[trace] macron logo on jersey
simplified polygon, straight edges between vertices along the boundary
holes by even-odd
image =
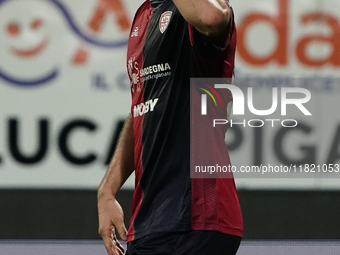
[[[146,103],[141,103],[137,105],[134,106],[134,118],[139,116],[143,116],[145,114],[154,110],[154,108],[158,101],[158,98],[154,99],[152,99],[145,102]]]
[[[137,26],[131,34],[131,37],[137,37],[138,36],[138,32],[139,28]]]

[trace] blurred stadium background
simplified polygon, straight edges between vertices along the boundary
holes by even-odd
[[[133,16],[141,1],[137,0],[0,0],[0,254],[106,254],[97,231],[96,190],[106,170],[124,120],[130,110],[130,87],[126,71],[126,46]],[[299,128],[285,132],[280,125],[255,129],[238,127],[231,129],[227,139],[233,164],[240,165],[340,164],[340,123],[339,102],[340,90],[337,81],[340,69],[340,2],[336,0],[231,0],[238,29],[238,50],[236,62],[236,83],[254,87],[259,108],[270,106],[271,88],[279,86],[283,79],[299,79],[312,94],[312,99],[308,106],[314,117],[288,116],[299,120]],[[240,178],[236,180],[244,217],[245,239],[238,254],[340,254],[340,180],[336,174],[319,178],[307,174],[302,178]],[[127,225],[129,219],[134,181],[131,177],[117,196],[125,211]]]

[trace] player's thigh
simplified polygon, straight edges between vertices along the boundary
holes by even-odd
[[[178,241],[176,248],[173,254],[176,255],[235,255],[239,247],[241,241],[241,237],[234,236],[221,233],[217,231],[191,231],[190,233],[181,236]]]

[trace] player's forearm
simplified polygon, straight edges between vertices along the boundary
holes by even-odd
[[[216,37],[220,35],[224,32],[230,21],[231,11],[228,5],[225,0],[173,0],[173,1],[186,21],[192,25],[200,32],[204,35],[210,37]]]
[[[114,154],[110,163],[109,167],[103,180],[99,187],[98,192],[98,199],[104,196],[115,196],[118,191],[124,183],[134,170],[134,149],[133,126],[133,120],[130,114],[125,123],[122,131]]]

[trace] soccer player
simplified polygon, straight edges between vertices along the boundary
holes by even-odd
[[[243,231],[242,217],[235,186],[233,179],[190,179],[190,77],[222,77],[231,78],[233,74],[236,43],[236,33],[233,12],[228,2],[223,0],[148,0],[141,5],[136,13],[129,38],[127,57],[127,68],[131,83],[132,102],[131,113],[127,119],[123,129],[115,152],[107,172],[98,190],[99,231],[109,255],[123,254],[124,252],[115,235],[115,231],[119,233],[120,237],[128,242],[127,255],[186,255],[190,254],[199,255],[224,255],[235,254],[239,246]],[[134,170],[136,179],[132,208],[132,215],[128,232],[123,223],[124,214],[121,207],[115,198],[116,193]]]

